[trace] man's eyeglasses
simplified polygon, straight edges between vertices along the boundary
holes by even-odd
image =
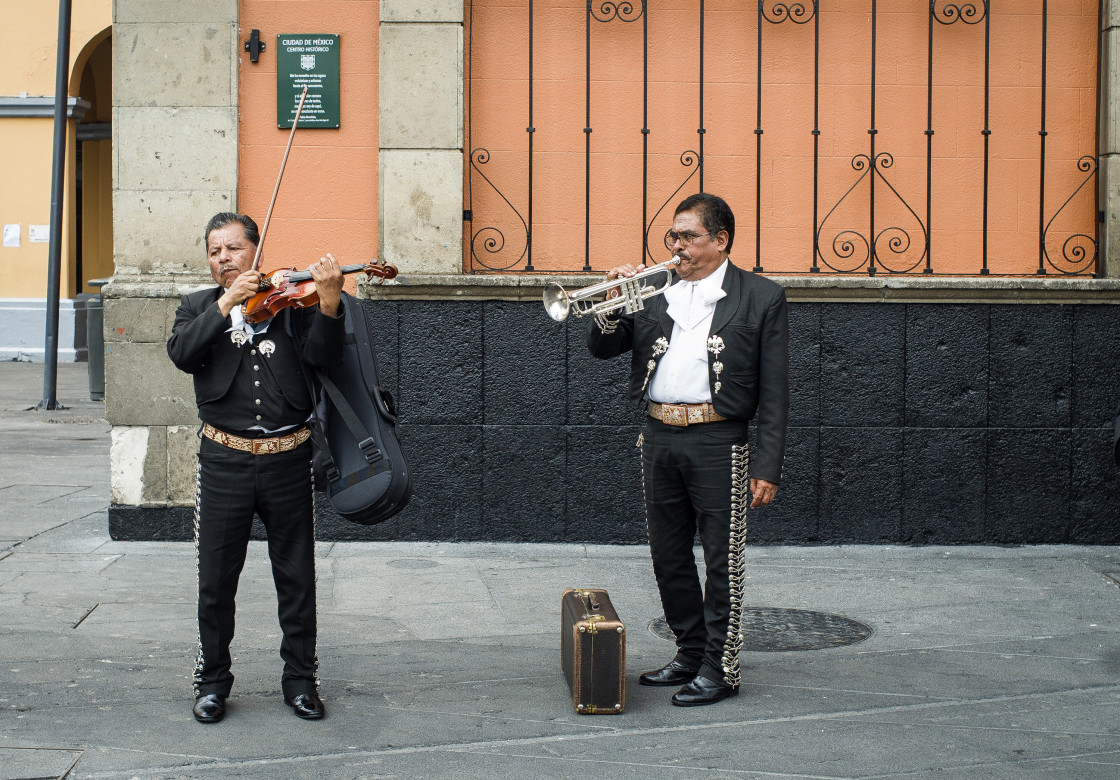
[[[665,246],[671,250],[674,244],[679,242],[681,246],[690,246],[698,239],[706,235],[714,237],[718,231],[705,233],[677,232],[670,230],[665,234]]]

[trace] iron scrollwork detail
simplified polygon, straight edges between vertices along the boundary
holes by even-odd
[[[851,159],[852,169],[861,172],[858,178],[826,215],[817,228],[817,254],[822,263],[831,269],[843,273],[851,273],[868,265],[870,273],[874,273],[876,262],[890,273],[908,273],[924,261],[926,252],[924,248],[920,257],[901,268],[885,261],[891,254],[900,258],[908,251],[912,243],[910,233],[901,227],[894,225],[882,229],[869,238],[853,228],[840,230],[831,242],[835,259],[846,260],[856,257],[858,262],[842,264],[826,259],[820,249],[820,238],[830,217],[869,174],[876,176],[886,185],[910,214],[922,232],[923,246],[928,247],[926,239],[926,226],[897,190],[883,174],[881,169],[889,169],[893,164],[893,156],[886,152],[879,152],[873,160],[867,155],[861,153]],[[856,254],[862,245],[862,257]],[[880,251],[883,245],[889,254]]]
[[[816,0],[812,1],[812,8],[810,12],[802,2],[789,3],[777,2],[767,11],[765,0],[759,0],[759,10],[763,18],[770,23],[779,24],[787,20],[797,24],[804,24],[812,20],[816,15],[818,9]]]
[[[930,5],[931,16],[942,25],[949,25],[959,21],[969,25],[976,24],[987,18],[989,7],[989,0],[983,0],[983,10],[979,11],[974,3],[947,3],[938,10],[936,0],[931,0]]]
[[[490,225],[473,232],[471,236],[470,247],[472,261],[487,270],[501,271],[510,269],[519,264],[525,257],[528,250],[528,226],[520,213],[482,170],[479,166],[487,164],[491,158],[488,149],[478,147],[471,152],[471,166],[501,198],[520,221],[525,232],[526,238],[525,247],[517,258],[503,265],[494,265],[484,262],[478,251],[478,245],[481,240],[481,249],[491,256],[501,253],[506,245],[505,236],[499,228]]]
[[[679,157],[681,165],[687,168],[695,166],[685,179],[673,192],[652,216],[649,222],[645,227],[643,244],[645,256],[655,265],[658,261],[654,259],[649,246],[649,232],[660,214],[702,167],[702,161],[698,153],[692,150],[685,150]]]
[[[645,0],[643,0],[636,12],[634,4],[628,0],[616,3],[609,0],[602,0],[597,13],[593,0],[588,0],[588,13],[599,22],[609,22],[616,19],[620,21],[630,23],[641,19],[645,12]]]
[[[612,2],[605,0],[600,5],[596,13],[594,0],[587,0],[587,12],[598,21],[613,21],[617,19],[621,21],[636,21],[642,18],[645,12],[645,0],[642,0],[641,7],[634,13],[634,3],[627,0],[620,2]]]
[[[1041,242],[1043,255],[1047,263],[1058,272],[1071,275],[1087,272],[1097,259],[1098,246],[1095,237],[1082,233],[1076,233],[1066,238],[1062,245],[1062,259],[1071,267],[1067,268],[1060,267],[1050,255],[1046,242],[1049,229],[1059,215],[1081,190],[1097,174],[1098,162],[1094,156],[1085,155],[1078,160],[1077,169],[1087,174],[1080,184],[1048,221],[1042,233]],[[1092,250],[1091,254],[1086,250],[1089,246]]]

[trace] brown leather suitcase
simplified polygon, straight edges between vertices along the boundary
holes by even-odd
[[[623,711],[625,704],[625,628],[612,605],[606,591],[601,589],[566,589],[562,595],[562,608],[561,663],[572,694],[574,707],[580,714],[617,714]]]

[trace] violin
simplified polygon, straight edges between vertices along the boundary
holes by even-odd
[[[257,293],[242,304],[243,318],[252,325],[263,322],[287,307],[303,308],[315,305],[320,301],[310,270],[298,271],[292,268],[279,270],[261,279]],[[342,275],[364,272],[368,278],[379,277],[379,283],[397,276],[397,267],[384,261],[375,260],[368,263],[341,266]]]

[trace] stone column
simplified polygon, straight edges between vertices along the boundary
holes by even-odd
[[[1100,154],[1098,174],[1098,183],[1103,221],[1101,225],[1099,250],[1103,259],[1104,276],[1120,278],[1120,74],[1116,73],[1120,65],[1120,0],[1106,0],[1102,4],[1100,60]]]
[[[395,264],[402,273],[416,272],[450,274],[462,273],[464,56],[462,0],[381,0],[379,87],[379,257]]]
[[[104,288],[106,416],[112,427],[110,528],[116,536],[127,536],[114,521],[137,509],[193,504],[197,418],[190,378],[175,369],[167,357],[165,344],[180,294],[210,281],[201,232],[207,220],[214,212],[237,209],[237,68],[239,45],[237,0],[199,0],[189,3],[155,3],[144,0],[115,0],[113,24],[113,233],[116,270],[111,283]]]

